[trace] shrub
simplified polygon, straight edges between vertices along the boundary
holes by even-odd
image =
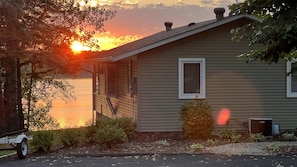
[[[127,141],[127,135],[123,129],[118,127],[117,125],[107,125],[105,126],[99,126],[101,127],[97,129],[95,133],[95,138],[94,136],[95,142],[96,142],[105,148],[110,148],[118,144],[119,144],[123,143]]]
[[[219,138],[223,140],[229,141],[234,143],[239,142],[241,138],[241,134],[240,134],[233,130],[227,129],[223,130],[222,130],[219,135]]]
[[[64,129],[60,131],[60,136],[59,134],[60,140],[64,146],[72,146],[76,145],[81,142],[85,142],[87,137],[86,136],[86,130],[83,128],[67,128],[69,129]]]
[[[197,144],[193,144],[191,145],[191,149],[196,152],[199,151],[200,151],[205,148],[204,147],[202,144],[198,143]]]
[[[287,132],[288,133],[284,133],[280,136],[282,136],[284,140],[289,141],[295,141],[297,138],[294,134],[295,133],[291,133]]]
[[[114,120],[114,124],[123,129],[124,131],[127,135],[128,139],[130,139],[134,137],[135,137],[136,133],[136,123],[130,118],[125,117],[121,118],[117,118]]]
[[[34,150],[40,152],[46,152],[50,151],[50,150],[54,143],[54,132],[52,131],[38,131],[33,133],[34,137],[32,142],[30,142]]]
[[[280,151],[281,151],[282,148],[283,147],[278,144],[274,143],[270,144],[266,147],[266,149],[268,152],[276,154],[277,153]]]
[[[108,126],[112,125],[117,126],[120,128],[122,128],[127,135],[128,139],[130,139],[136,135],[136,124],[131,118],[123,117],[124,118],[109,119],[107,118],[103,119],[99,119],[96,121],[96,125],[95,127],[91,127],[90,131],[93,131],[95,134],[96,129],[104,126]]]
[[[188,139],[206,139],[210,137],[213,130],[214,119],[213,118],[211,113],[212,111],[211,107],[206,101],[202,100],[197,100],[189,102],[182,106],[181,113],[181,117],[183,124],[182,123],[183,136]]]
[[[219,140],[215,139],[207,139],[206,143],[208,147],[209,146],[214,146],[218,144],[219,142]]]
[[[264,140],[266,138],[261,134],[263,133],[255,133],[250,135],[250,140],[254,142],[259,142]]]

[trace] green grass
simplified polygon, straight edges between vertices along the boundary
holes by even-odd
[[[17,151],[13,150],[0,150],[0,156],[8,155],[12,153],[15,153]]]

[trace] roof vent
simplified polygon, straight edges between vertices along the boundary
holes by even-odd
[[[164,24],[166,28],[166,31],[170,31],[172,28],[173,23],[171,22],[165,22]]]
[[[224,17],[225,9],[223,8],[216,8],[215,7],[214,12],[216,14],[216,18],[218,22],[219,21],[223,19],[224,19]]]
[[[195,22],[191,22],[193,23],[189,23],[188,26],[192,26],[196,24]]]

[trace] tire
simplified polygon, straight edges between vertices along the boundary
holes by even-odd
[[[25,159],[28,153],[28,148],[27,139],[23,139],[21,143],[17,143],[17,155],[19,159]]]

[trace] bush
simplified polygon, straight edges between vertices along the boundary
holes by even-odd
[[[96,120],[96,125],[88,127],[86,136],[92,141],[98,143],[102,146],[107,147],[111,147],[117,144],[119,144],[127,141],[133,137],[135,136],[136,132],[135,133],[136,128],[136,124],[132,119],[123,117],[125,118],[118,118],[114,119],[104,118]]]
[[[218,144],[219,142],[219,140],[215,139],[207,139],[206,143],[208,147],[209,146],[214,146]]]
[[[262,133],[254,133],[250,135],[250,140],[254,142],[260,142],[264,140],[265,138],[264,134],[263,136]]]
[[[282,136],[284,140],[289,141],[296,141],[297,139],[297,137],[293,134],[295,133],[291,133],[288,132],[284,133],[280,136]]]
[[[202,100],[197,100],[189,102],[182,106],[181,113],[181,117],[183,124],[182,123],[183,136],[187,139],[206,139],[210,137],[213,130],[214,125],[214,120],[211,113],[212,111],[211,107],[206,101]]]
[[[276,154],[277,153],[280,151],[281,151],[282,147],[281,145],[274,143],[270,144],[266,147],[266,150],[270,153]]]
[[[85,142],[87,138],[86,135],[86,130],[83,128],[70,128],[66,129],[62,129],[60,132],[60,136],[59,134],[60,140],[64,146],[73,146],[79,144],[81,142]]]
[[[101,126],[96,130],[94,138],[96,142],[105,148],[110,148],[118,144],[119,144],[123,143],[127,141],[127,135],[124,130],[116,125],[104,125],[106,126]]]
[[[88,133],[90,137],[90,134],[94,134],[98,128],[100,128],[104,126],[118,126],[118,127],[123,129],[126,134],[128,138],[129,139],[133,138],[136,134],[136,123],[130,118],[125,117],[121,118],[111,119],[106,118],[102,119],[98,119],[96,122],[96,125],[94,126],[89,127]]]
[[[202,144],[198,143],[197,144],[193,144],[191,145],[191,149],[195,152],[202,151],[200,150],[204,149],[204,146]]]
[[[238,133],[233,130],[227,129],[223,130],[222,130],[219,135],[219,138],[222,140],[230,141],[234,143],[239,142],[241,138],[241,134]]]
[[[34,134],[33,140],[34,141],[30,142],[34,150],[40,152],[46,152],[50,151],[50,150],[54,143],[54,132],[52,131],[38,131],[33,133],[33,136]]]
[[[128,139],[130,139],[134,137],[135,137],[136,133],[136,123],[130,118],[125,117],[121,118],[117,118],[114,120],[114,124],[123,129],[124,131],[127,135]]]

